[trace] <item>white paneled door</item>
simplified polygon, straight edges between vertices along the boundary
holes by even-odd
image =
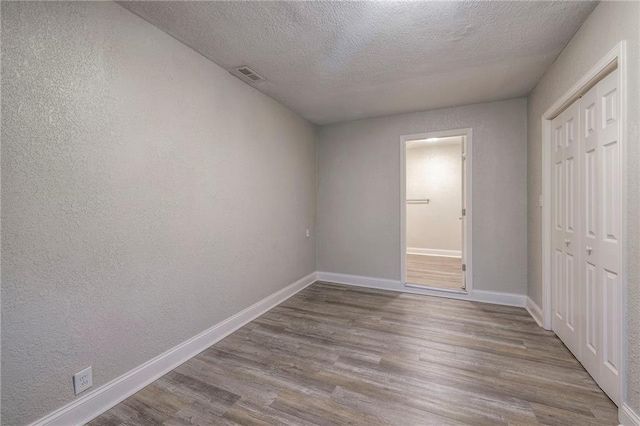
[[[585,367],[592,375],[599,370],[601,342],[600,318],[601,290],[601,281],[597,270],[599,253],[598,238],[600,222],[599,211],[599,193],[601,192],[598,168],[598,145],[597,116],[599,112],[597,97],[597,86],[595,86],[579,100],[581,121],[581,160],[584,170],[584,178],[581,183],[582,187],[584,215],[582,230],[582,243],[585,247],[585,252],[581,262],[581,275],[580,279],[583,285],[580,297],[581,301],[582,326],[580,331],[581,337],[581,346],[580,359]]]
[[[619,74],[617,70],[608,75],[552,121],[553,164],[552,189],[552,240],[553,250],[552,273],[553,329],[611,399],[619,405],[621,401],[621,386],[622,292],[621,284],[622,248],[621,152],[619,143],[620,116]]]
[[[597,102],[599,109],[596,114],[598,163],[599,167],[598,192],[599,198],[597,202],[600,218],[597,236],[598,241],[597,272],[601,280],[601,288],[599,294],[601,307],[599,324],[601,328],[601,351],[598,383],[616,403],[620,401],[620,371],[622,359],[621,346],[623,313],[621,285],[622,253],[621,235],[622,225],[622,213],[621,186],[622,180],[621,163],[622,159],[619,141],[620,129],[620,101],[618,72],[614,71],[597,85]],[[587,254],[590,247],[585,248]]]
[[[553,322],[554,330],[572,352],[578,357],[579,351],[579,318],[578,313],[579,295],[579,268],[577,251],[579,247],[580,199],[579,128],[579,105],[575,102],[553,121],[553,151],[554,167],[553,186],[555,193],[553,199],[553,253],[554,309]]]

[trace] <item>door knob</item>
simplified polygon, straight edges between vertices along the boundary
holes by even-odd
[[[570,241],[569,239],[565,239],[565,240],[564,242],[567,247],[570,245]]]
[[[592,248],[588,246],[587,245],[586,250],[587,254],[590,255],[591,255],[592,251]]]

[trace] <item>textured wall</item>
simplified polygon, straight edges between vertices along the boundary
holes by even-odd
[[[321,127],[318,144],[318,269],[322,271],[400,280],[400,135],[473,127],[473,232],[474,288],[520,294],[526,294],[527,241],[526,202],[526,98],[357,121]]]
[[[429,143],[407,149],[406,154],[406,185],[407,199],[421,199],[426,198],[430,200],[429,204],[407,204],[407,247],[429,249],[461,251],[462,241],[462,228],[460,218],[462,206],[462,164],[461,155],[462,151],[461,138],[457,142],[441,144]]]
[[[528,292],[536,303],[541,304],[542,296],[542,275],[541,210],[538,206],[538,198],[541,193],[542,152],[541,145],[541,116],[552,104],[621,40],[627,40],[628,68],[628,120],[627,124],[628,204],[628,316],[627,320],[628,334],[628,399],[631,406],[640,414],[640,326],[640,213],[640,141],[640,37],[640,2],[601,2],[529,96],[528,159],[528,184],[529,210],[528,215],[529,261]]]
[[[315,224],[315,129],[302,118],[113,2],[3,2],[2,9],[2,377],[2,425],[24,425],[74,399],[71,383],[72,374],[92,364],[96,388],[315,270],[315,241],[304,233]],[[36,379],[24,382],[23,374]]]

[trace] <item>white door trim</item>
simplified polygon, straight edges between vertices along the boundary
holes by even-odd
[[[406,286],[406,259],[405,252],[407,248],[406,233],[406,142],[412,140],[458,136],[465,136],[464,151],[466,158],[464,164],[466,169],[463,195],[466,212],[463,231],[464,245],[462,252],[463,263],[466,265],[466,292],[471,294],[473,289],[472,237],[472,146],[472,128],[458,129],[407,135],[401,136],[400,141],[400,231],[400,249],[401,283]]]
[[[542,116],[542,198],[543,202],[542,221],[543,278],[542,287],[542,301],[543,327],[549,331],[552,327],[551,248],[552,238],[551,219],[551,153],[552,131],[551,121],[578,98],[584,94],[613,70],[618,68],[620,80],[620,102],[621,106],[620,117],[620,140],[621,158],[626,159],[626,118],[627,104],[626,45],[624,39],[610,51],[551,106]],[[626,163],[622,161],[621,166],[621,217],[622,259],[621,277],[622,303],[623,308],[621,329],[622,335],[620,352],[622,356],[622,400],[626,401],[626,359],[627,351],[626,344],[627,340],[626,319],[627,279],[626,275],[627,265],[626,229],[627,217]]]

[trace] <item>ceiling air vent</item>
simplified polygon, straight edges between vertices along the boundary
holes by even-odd
[[[258,82],[266,80],[261,76],[247,66],[243,66],[233,69],[232,72],[233,74],[247,81],[252,82]]]

